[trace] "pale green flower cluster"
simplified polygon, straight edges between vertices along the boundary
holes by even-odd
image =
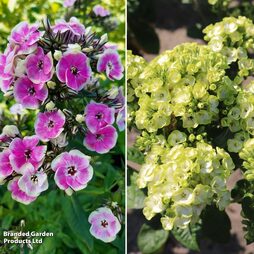
[[[228,4],[233,0],[208,0],[208,2],[210,5],[214,5],[219,4],[223,6],[228,6]]]
[[[246,143],[245,141],[243,148],[239,154],[240,156],[240,158],[244,160],[243,165],[243,166],[246,170],[244,173],[246,179],[250,181],[253,181],[254,179],[254,138],[251,139],[249,139]]]
[[[148,195],[145,200],[145,204],[143,212],[148,221],[158,213],[162,215],[161,222],[165,230],[170,230],[174,227],[185,228],[191,223],[196,223],[199,219],[200,214],[206,206],[215,203],[221,211],[230,203],[230,193],[227,189],[226,185],[226,181],[234,168],[234,164],[230,156],[222,149],[218,148],[214,149],[211,145],[204,143],[197,143],[195,147],[185,147],[183,144],[187,139],[186,135],[179,131],[173,131],[168,138],[168,143],[163,146],[154,144],[146,157],[145,163],[142,165],[137,183],[140,188],[148,187]]]
[[[134,121],[135,117],[135,113],[138,107],[137,102],[137,100],[134,89],[140,85],[139,75],[140,75],[147,64],[143,57],[133,55],[131,51],[127,51],[127,60],[128,58],[127,65],[127,100],[128,104],[127,111],[128,112],[127,117],[127,123],[129,124]]]
[[[220,22],[207,26],[203,31],[205,35],[204,39],[207,41],[211,49],[215,52],[219,52],[226,56],[229,64],[236,63],[231,68],[236,75],[235,80],[239,84],[242,80],[242,78],[247,76],[253,73],[254,64],[254,60],[249,57],[249,53],[253,53],[254,47],[254,26],[252,20],[245,17],[239,16],[238,18],[232,17],[226,17]]]
[[[139,129],[145,129],[149,132],[156,132],[157,130],[169,125],[173,122],[175,117],[179,117],[184,128],[196,128],[200,125],[208,125],[218,120],[219,115],[219,111],[218,107],[219,103],[229,105],[233,103],[236,92],[231,80],[225,75],[225,70],[227,66],[226,58],[220,54],[212,51],[209,47],[200,45],[193,43],[187,43],[176,47],[171,51],[167,51],[156,58],[147,65],[139,76],[137,81],[139,85],[135,87],[135,95],[138,99],[139,108],[136,113],[136,124]]]

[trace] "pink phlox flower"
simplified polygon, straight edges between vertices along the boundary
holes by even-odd
[[[38,168],[42,165],[45,155],[47,148],[47,146],[38,146],[39,140],[40,139],[36,136],[27,136],[22,139],[20,138],[14,138],[9,147],[10,151],[10,162],[14,170],[18,173],[24,174],[23,173],[23,167],[26,163],[30,163],[35,167],[33,168]]]
[[[13,29],[12,28],[11,34],[8,39],[10,43],[15,44],[19,46],[17,55],[18,54],[28,54],[34,51],[37,47],[37,43],[41,35],[41,34],[38,29],[39,25],[38,24],[30,25],[25,21],[18,23]]]
[[[76,0],[64,0],[63,6],[67,8],[67,7],[71,7],[75,4]]]
[[[90,163],[90,157],[89,157],[77,150],[72,150],[69,152],[65,152],[59,155],[52,161],[51,166],[55,172],[55,176],[54,178],[57,185],[61,189],[67,191],[71,190],[78,191],[85,188],[90,180],[92,179],[93,173],[93,169]]]
[[[116,238],[117,233],[121,230],[121,225],[118,219],[109,208],[103,207],[101,207],[95,211],[90,214],[88,220],[91,225],[90,229],[90,233],[97,239],[101,240],[106,243],[114,241]]]
[[[29,55],[26,59],[26,70],[28,78],[34,83],[36,84],[40,84],[44,83],[48,81],[52,78],[53,72],[53,60],[51,52],[44,54],[42,47],[38,47],[37,52],[34,54]]]
[[[99,130],[99,129],[108,125],[112,125],[114,123],[115,119],[114,115],[115,111],[114,108],[111,108],[106,105],[102,103],[101,103],[92,102],[88,104],[85,109],[85,121],[88,128],[92,133],[94,133]]]
[[[104,127],[93,133],[89,131],[86,134],[84,141],[84,146],[88,149],[96,152],[102,154],[109,152],[116,144],[117,139],[118,135],[116,130],[113,126],[109,125],[105,127]]]
[[[84,25],[80,23],[78,19],[74,17],[72,17],[69,22],[64,21],[66,20],[61,19],[55,22],[57,23],[52,27],[54,33],[59,33],[57,32],[63,33],[67,31],[71,31],[74,35],[81,36],[85,34],[85,29]]]
[[[18,182],[20,178],[19,177],[15,177],[15,178],[11,180],[8,184],[8,190],[11,192],[12,198],[18,202],[22,203],[26,205],[27,205],[36,200],[37,197],[33,197],[28,195],[19,188]]]
[[[118,52],[114,50],[108,49],[104,51],[104,52],[100,57],[97,64],[97,71],[100,72],[106,72],[107,77],[111,80],[118,80],[122,79],[124,69],[121,63],[121,61]]]
[[[93,7],[93,11],[95,15],[101,17],[105,17],[110,15],[110,11],[104,8],[104,7],[100,5],[96,5]]]
[[[38,197],[41,193],[42,192],[48,189],[48,183],[47,174],[42,171],[37,170],[32,164],[28,163],[27,162],[24,166],[23,164],[22,172],[24,172],[23,174],[18,181],[18,185],[21,191],[25,192],[28,196],[33,197]]]
[[[61,110],[53,110],[55,111],[50,111],[42,113],[38,113],[37,118],[35,122],[35,132],[38,137],[43,141],[48,141],[51,139],[57,138],[63,131],[64,129],[65,120],[65,116]]]
[[[46,86],[47,85],[39,84],[34,84],[28,77],[24,76],[22,77],[17,79],[14,85],[14,99],[24,107],[30,109],[35,109],[39,107],[41,103],[43,103],[48,96],[48,90]]]
[[[85,54],[80,52],[76,53],[72,53],[66,52],[59,61],[56,67],[56,73],[58,78],[61,82],[66,83],[67,86],[76,91],[78,91],[82,90],[89,81],[92,73],[88,58]]]

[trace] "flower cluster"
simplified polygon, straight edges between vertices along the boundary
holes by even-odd
[[[239,18],[231,17],[226,17],[221,21],[211,25],[207,26],[204,30],[205,36],[204,38],[208,43],[211,49],[215,52],[219,52],[227,57],[228,64],[230,64],[231,75],[239,85],[243,78],[253,73],[254,63],[250,56],[251,52],[253,52],[254,44],[253,45],[254,26],[253,21],[245,17],[237,17]]]
[[[145,199],[143,212],[148,221],[158,213],[162,214],[161,222],[165,230],[170,230],[174,227],[185,228],[190,224],[197,222],[202,211],[206,206],[215,203],[221,211],[230,203],[230,193],[227,189],[226,185],[226,181],[234,168],[234,164],[230,156],[222,149],[218,148],[214,149],[211,145],[199,142],[195,147],[186,147],[182,144],[186,138],[185,134],[176,130],[177,134],[172,132],[164,146],[154,144],[149,152],[146,156],[145,162],[141,168],[137,183],[140,188],[148,187],[148,197]],[[175,136],[179,136],[178,142],[175,142]],[[175,146],[170,148],[171,144]]]
[[[14,27],[8,39],[9,43],[4,53],[0,55],[0,88],[7,98],[13,98],[16,104],[11,107],[16,120],[15,125],[6,125],[3,129],[0,138],[1,147],[0,158],[0,179],[2,184],[7,183],[13,199],[24,204],[28,204],[32,202],[44,191],[48,189],[48,177],[53,174],[56,185],[70,195],[75,191],[84,189],[93,177],[93,169],[91,161],[93,153],[89,156],[69,145],[69,141],[75,139],[76,136],[83,139],[83,150],[96,152],[101,154],[109,152],[117,143],[118,131],[124,131],[124,98],[122,89],[114,86],[101,86],[99,77],[104,76],[111,81],[120,80],[123,76],[123,67],[116,47],[108,44],[106,34],[99,38],[90,28],[86,28],[73,16],[70,21],[58,20],[52,27],[47,19],[42,29],[38,24],[31,25],[26,22],[22,22]],[[22,121],[23,110],[29,111],[34,109],[34,133],[27,134],[23,127],[27,124]],[[118,232],[119,225],[114,232]]]
[[[136,112],[136,124],[139,129],[145,129],[149,132],[155,132],[160,129],[173,123],[177,116],[177,121],[181,121],[183,128],[196,128],[201,125],[208,125],[219,120],[219,103],[226,106],[232,104],[235,98],[236,90],[232,85],[232,81],[226,76],[225,71],[227,67],[226,58],[220,54],[214,52],[206,46],[202,46],[195,44],[188,44],[188,43],[176,47],[173,51],[167,51],[156,58],[147,65],[139,76],[138,82],[141,82],[135,89],[135,94],[138,99],[139,108]]]

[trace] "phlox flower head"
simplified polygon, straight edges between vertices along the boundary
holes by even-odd
[[[37,118],[35,122],[35,132],[39,139],[43,141],[48,141],[51,139],[57,138],[62,132],[64,129],[63,127],[65,123],[65,116],[61,110],[53,110],[55,111],[51,111],[42,113],[38,113]]]
[[[40,104],[44,102],[48,95],[48,90],[45,85],[41,85],[35,84],[28,78],[24,76],[24,77],[17,79],[17,80],[14,85],[14,97],[18,103],[22,105],[24,107],[30,109],[37,109],[40,105]]]
[[[107,105],[100,103],[92,102],[88,104],[85,109],[85,121],[88,128],[92,133],[94,133],[103,127],[113,124],[115,120],[114,117],[115,110],[114,109],[107,106]]]
[[[88,220],[91,225],[90,229],[90,233],[96,238],[106,243],[114,241],[118,232],[120,231],[121,227],[121,225],[118,219],[109,208],[103,207],[102,207],[91,213],[88,219]]]
[[[52,73],[53,67],[53,61],[52,57],[51,52],[50,52],[45,55],[42,48],[38,46],[37,52],[34,54],[29,55],[26,59],[26,70],[28,78],[34,83],[36,84],[40,84],[44,83],[48,81],[52,78],[53,72]]]
[[[64,152],[59,155],[52,161],[51,166],[55,173],[54,179],[56,183],[59,188],[68,192],[73,191],[71,190],[78,191],[84,189],[92,178],[93,174],[93,169],[90,164],[90,157],[89,157],[77,150],[72,150],[69,152]]]
[[[76,1],[77,0],[64,0],[63,6],[67,8],[68,7],[70,7],[74,5]]]
[[[110,12],[102,6],[100,5],[96,5],[93,7],[93,11],[95,15],[101,17],[105,17],[110,15]]]
[[[92,151],[94,151],[101,154],[107,153],[109,151],[116,145],[117,137],[117,133],[116,129],[113,126],[109,125],[105,127],[104,127],[93,133],[89,131],[87,133],[84,140],[84,146],[88,149]]]
[[[18,186],[19,177],[16,177],[8,183],[8,189],[11,193],[12,198],[17,201],[26,205],[27,205],[36,200],[36,197],[33,197],[28,195],[20,189],[19,184]]]
[[[22,139],[20,138],[14,138],[9,147],[10,151],[10,162],[13,168],[17,173],[22,173],[20,174],[26,173],[22,171],[26,168],[22,167],[27,163],[31,163],[35,168],[39,168],[39,167],[42,163],[46,152],[47,146],[38,146],[39,140],[40,139],[36,136],[27,136]]]
[[[57,32],[63,33],[67,31],[71,31],[74,35],[80,36],[85,34],[85,29],[84,25],[80,23],[78,19],[74,17],[72,17],[69,22],[67,22],[64,20],[58,20],[55,25],[55,26],[52,27],[54,33],[59,33]]]
[[[56,73],[58,78],[61,82],[66,83],[67,86],[76,91],[79,91],[83,89],[89,80],[91,76],[91,68],[89,64],[89,61],[87,57],[84,53],[70,53],[66,52],[63,56],[58,63],[56,67]]]
[[[9,37],[9,42],[18,45],[18,53],[21,54],[28,54],[34,51],[37,47],[36,43],[39,39],[41,34],[38,30],[39,26],[38,24],[32,25],[30,25],[26,22],[22,22],[18,24],[12,29],[11,35]]]
[[[104,52],[100,57],[97,64],[97,68],[98,72],[106,72],[107,77],[111,80],[118,80],[122,79],[123,75],[123,70],[124,70],[120,60],[119,54],[114,50],[108,49],[104,51]]]
[[[28,163],[23,166],[22,172],[24,172],[24,173],[20,178],[18,181],[18,185],[21,191],[22,191],[26,194],[31,197],[37,197],[41,194],[40,193],[48,189],[48,185],[47,174],[42,171],[38,171],[32,164]]]
[[[10,158],[9,160],[10,154],[10,150],[8,149],[5,150],[0,153],[0,179],[4,179],[5,178],[13,173],[13,169],[10,163]]]

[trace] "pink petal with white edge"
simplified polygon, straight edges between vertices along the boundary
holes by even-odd
[[[27,205],[36,200],[36,197],[33,197],[29,196],[19,188],[18,183],[19,177],[17,177],[15,178],[9,182],[7,187],[10,192],[11,192],[12,196],[13,199],[17,201],[26,205]]]

